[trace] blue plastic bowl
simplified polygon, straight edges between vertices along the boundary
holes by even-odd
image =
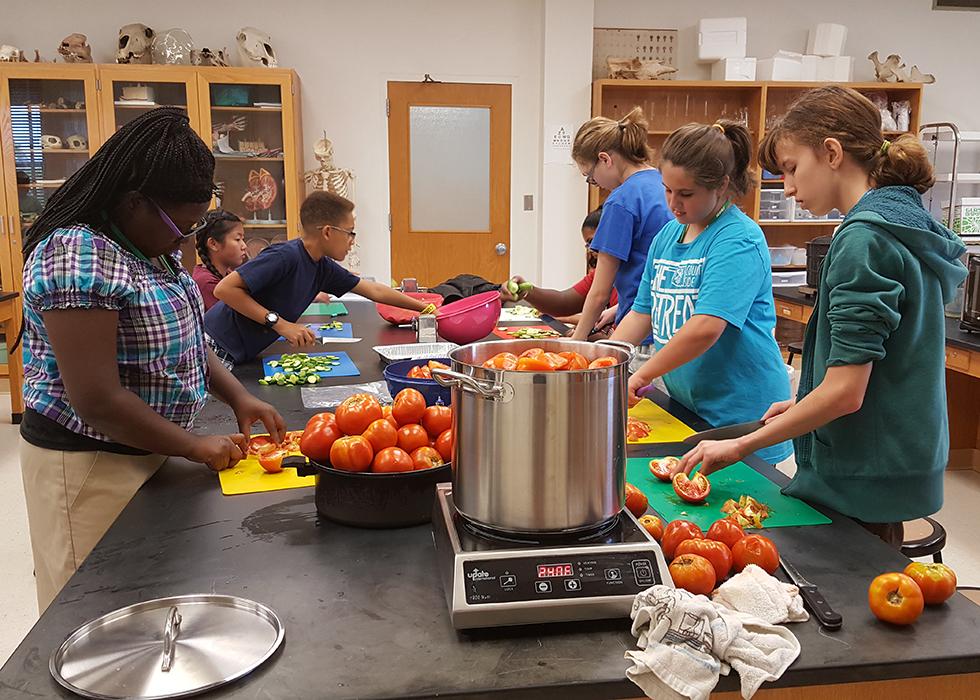
[[[410,378],[406,375],[413,367],[426,365],[432,359],[450,366],[450,360],[446,358],[427,358],[400,361],[389,364],[384,370],[383,375],[390,393],[393,399],[402,389],[409,388],[417,389],[424,397],[427,406],[436,405],[451,406],[451,389],[440,386],[434,379],[422,379]]]

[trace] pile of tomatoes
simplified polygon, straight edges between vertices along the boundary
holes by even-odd
[[[912,562],[905,569],[903,573],[893,572],[879,575],[872,582],[869,588],[869,605],[872,612],[878,619],[896,625],[907,625],[912,623],[922,614],[925,605],[940,605],[952,596],[956,589],[957,581],[955,572],[945,564]]]
[[[626,484],[626,508],[638,518],[641,524],[660,544],[665,557],[669,563],[669,571],[675,586],[697,594],[708,595],[733,572],[740,572],[750,564],[755,564],[771,574],[779,567],[779,553],[774,543],[763,535],[747,534],[735,523],[727,519],[717,520],[705,533],[694,523],[684,520],[673,520],[665,526],[661,519],[653,515],[645,515],[648,505],[647,497],[632,485]]]
[[[576,352],[546,352],[541,348],[531,348],[518,355],[508,352],[499,353],[488,359],[483,363],[483,367],[491,369],[522,371],[563,371],[593,369],[612,367],[618,364],[618,360],[611,356],[600,357],[590,362],[583,356]]]
[[[324,412],[312,417],[305,428],[299,447],[301,452],[313,462],[352,472],[401,472],[432,468],[448,463],[451,459],[453,441],[451,408],[439,405],[427,406],[423,394],[408,387],[396,395],[393,405],[383,407],[372,395],[360,394],[349,397],[337,409],[335,414]]]

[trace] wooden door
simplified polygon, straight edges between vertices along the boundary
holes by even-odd
[[[483,84],[388,82],[391,274],[396,281],[414,276],[422,286],[433,286],[460,273],[472,273],[498,283],[508,278],[510,266],[511,85]]]

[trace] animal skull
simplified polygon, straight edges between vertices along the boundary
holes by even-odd
[[[192,64],[200,66],[210,66],[227,67],[228,65],[226,55],[227,48],[214,52],[206,46],[201,49],[192,51]]]
[[[271,37],[266,33],[253,27],[244,27],[238,33],[236,38],[242,63],[247,66],[261,66],[274,68],[278,66],[278,61],[271,44]]]
[[[68,148],[74,150],[86,150],[88,147],[87,139],[83,136],[78,134],[74,134],[66,137],[65,142]]]
[[[0,47],[0,62],[21,62],[25,60],[23,57],[23,52],[15,46],[3,44]]]
[[[41,144],[43,149],[59,149],[63,148],[63,143],[61,138],[56,135],[45,134],[40,137]]]
[[[151,44],[155,34],[152,29],[141,23],[132,23],[121,27],[119,31],[118,47],[116,55],[116,62],[122,64],[152,64],[152,56],[150,50]]]
[[[87,43],[87,39],[86,35],[79,33],[72,33],[63,39],[58,49],[58,53],[63,56],[66,63],[92,63],[91,48]]]
[[[172,28],[156,34],[152,40],[151,47],[152,62],[156,64],[175,65],[190,65],[192,61],[193,45],[193,40],[186,30],[178,28]]]

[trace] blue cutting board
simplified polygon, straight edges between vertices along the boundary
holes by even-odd
[[[348,323],[342,323],[342,330],[324,330],[319,327],[325,323],[307,323],[306,326],[312,330],[317,338],[353,338],[352,325]],[[280,336],[278,341],[285,341],[284,337]]]
[[[331,371],[318,373],[321,378],[328,378],[354,376],[359,376],[360,372],[347,353],[343,352],[332,352],[328,353],[307,353],[312,357],[334,356],[338,358],[339,364],[332,367]],[[269,366],[269,362],[281,360],[282,355],[273,355],[263,359],[263,365],[264,377],[268,378],[274,375],[277,371],[281,371],[281,368],[274,368]]]

